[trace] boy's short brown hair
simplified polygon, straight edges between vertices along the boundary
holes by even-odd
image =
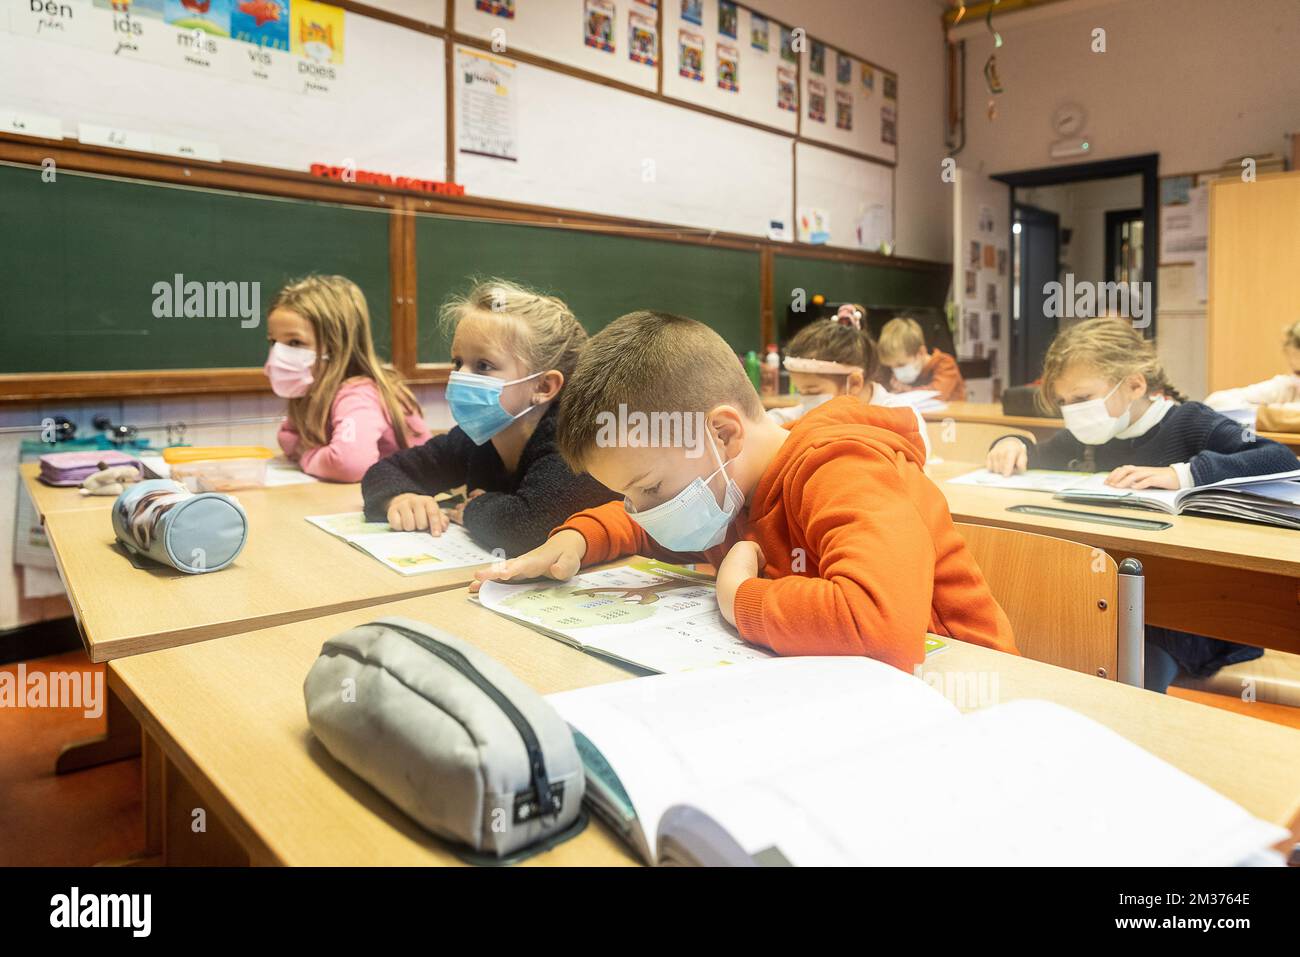
[[[916,320],[905,316],[899,316],[886,323],[882,330],[877,344],[881,360],[914,356],[925,344],[922,328]]]
[[[705,413],[719,405],[731,404],[753,421],[764,416],[762,403],[732,349],[713,329],[689,318],[655,311],[639,311],[621,316],[590,339],[575,370],[561,394],[557,441],[562,456],[573,470],[580,473],[601,429],[602,413],[618,415],[620,405],[630,412]]]

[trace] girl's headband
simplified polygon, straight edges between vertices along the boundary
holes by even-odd
[[[822,375],[847,375],[856,372],[861,373],[865,372],[861,367],[847,365],[832,361],[790,356],[786,356],[784,360],[784,367],[789,372]]]

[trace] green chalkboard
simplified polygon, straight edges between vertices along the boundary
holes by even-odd
[[[271,299],[288,280],[310,273],[339,273],[356,281],[368,298],[377,348],[384,357],[390,356],[389,213],[334,205],[101,177],[58,171],[53,182],[43,182],[40,169],[0,164],[0,373],[72,372],[261,366],[266,354],[265,311]],[[245,283],[241,305],[251,307],[257,289],[258,324],[244,328],[241,308],[213,297],[213,311],[229,318],[186,316],[155,317],[155,305],[170,305],[154,287],[160,282],[174,286],[176,275],[205,284],[205,311],[207,283]]]
[[[755,252],[559,229],[462,220],[421,215],[416,223],[416,250],[418,269],[419,361],[444,363],[449,357],[449,343],[437,323],[439,307],[451,294],[467,290],[470,277],[510,279],[562,298],[589,332],[597,331],[622,314],[639,309],[652,309],[685,315],[710,325],[738,352],[759,348],[761,312],[760,256]]]
[[[778,254],[773,262],[773,304],[779,330],[797,289],[806,293],[805,302],[820,292],[830,302],[857,302],[869,307],[924,307],[943,308],[951,276],[946,266],[928,269],[823,260]]]

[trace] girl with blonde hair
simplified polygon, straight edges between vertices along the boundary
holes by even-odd
[[[1168,379],[1151,341],[1143,338],[1124,319],[1105,317],[1082,321],[1056,337],[1045,356],[1040,401],[1049,410],[1059,409],[1066,428],[1042,443],[1029,443],[1018,437],[1000,438],[988,452],[987,468],[1004,476],[1033,467],[1107,473],[1106,484],[1119,488],[1176,490],[1232,478],[1271,474],[1300,468],[1300,462],[1288,448],[1257,436],[1201,403],[1187,401]],[[1261,656],[1262,649],[1148,625],[1146,629],[1146,688],[1163,692],[1180,670],[1197,677],[1209,677],[1221,667]]]
[[[430,437],[419,404],[394,369],[382,362],[375,352],[370,331],[370,316],[364,295],[357,285],[343,276],[310,276],[284,286],[271,303],[266,321],[270,350],[264,369],[276,394],[289,400],[287,416],[277,435],[283,452],[307,473],[321,479],[342,482],[358,482],[367,469],[384,456],[426,441]]]
[[[513,556],[535,548],[571,514],[612,500],[616,495],[587,475],[575,475],[561,457],[555,441],[558,404],[566,378],[572,374],[588,335],[563,301],[499,278],[475,284],[467,294],[452,297],[442,308],[442,322],[452,334],[452,371],[445,395],[457,427],[424,443],[381,460],[365,474],[362,485],[367,520],[384,521],[399,530],[426,530],[438,536],[457,520],[481,546]],[[468,499],[456,512],[444,513],[432,496],[465,485]]]

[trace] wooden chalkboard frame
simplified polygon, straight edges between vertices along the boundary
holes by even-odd
[[[304,173],[237,163],[205,163],[0,132],[0,161],[35,167],[52,160],[59,169],[119,176],[133,179],[357,206],[368,206],[390,210],[390,300],[392,360],[409,381],[421,384],[444,384],[451,368],[445,364],[419,364],[416,291],[415,212],[433,212],[484,220],[543,225],[669,242],[758,251],[760,255],[761,342],[772,341],[774,330],[771,295],[772,260],[776,254],[946,274],[950,264],[882,255],[869,252],[804,246],[740,235],[666,226],[659,223],[473,197],[437,196],[367,184],[347,184],[320,179]],[[267,392],[266,380],[260,368],[215,368],[188,370],[150,370],[113,372],[0,374],[0,404],[23,404],[114,396]]]

